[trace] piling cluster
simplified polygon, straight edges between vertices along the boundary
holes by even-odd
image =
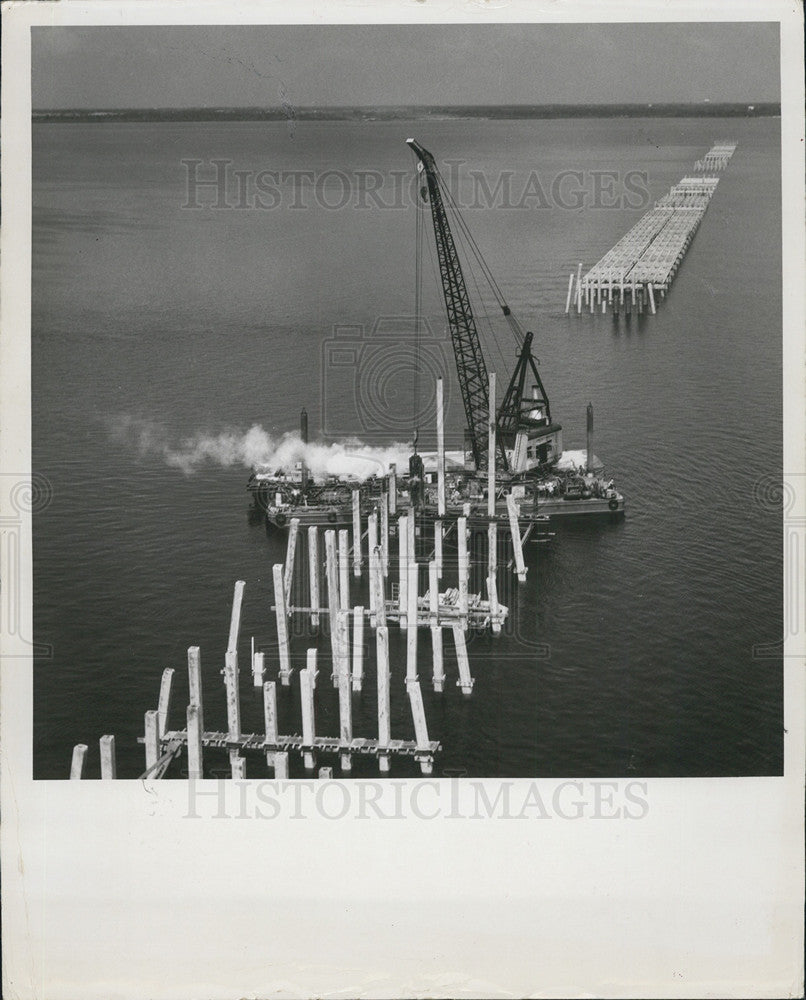
[[[438,518],[427,517],[410,503],[402,509],[394,476],[365,516],[358,487],[352,493],[352,529],[325,528],[323,547],[318,524],[301,531],[299,518],[290,519],[284,562],[271,567],[277,642],[276,680],[265,679],[271,668],[266,650],[258,650],[252,637],[250,662],[253,687],[263,690],[264,731],[248,734],[242,731],[239,656],[244,580],[235,583],[223,674],[227,713],[227,731],[205,729],[200,648],[194,645],[187,650],[188,694],[184,728],[169,728],[174,669],[168,667],[162,675],[157,708],[147,711],[144,718],[145,769],[140,778],[162,779],[173,762],[186,753],[188,778],[203,778],[205,750],[227,751],[232,778],[245,778],[247,756],[257,757],[275,778],[288,778],[290,754],[298,754],[306,771],[313,771],[321,758],[334,758],[343,774],[351,773],[353,755],[375,757],[380,773],[388,772],[395,756],[413,757],[424,774],[431,774],[440,743],[429,738],[420,678],[421,630],[430,632],[430,680],[435,692],[445,692],[444,631],[451,637],[458,677],[455,685],[468,697],[474,688],[466,639],[468,630],[488,629],[499,636],[509,611],[498,599],[498,521],[495,515],[495,466],[488,469],[487,596],[470,593],[472,551],[468,503],[459,517],[446,516],[442,383],[438,382]],[[304,668],[294,671],[289,628],[294,616],[304,616],[311,627],[305,635],[324,629],[329,637],[330,682],[338,692],[339,732],[330,736],[317,732],[316,693],[322,657],[319,647],[306,648]],[[366,665],[374,650],[377,698],[377,737],[356,737],[353,731],[353,699],[362,694]],[[300,733],[280,734],[278,725],[277,690],[294,685],[296,673],[300,697]],[[508,562],[521,582],[527,580],[517,497],[506,497],[512,557]],[[389,630],[397,625],[406,635],[405,675],[400,686],[393,683],[389,654]],[[414,739],[392,738],[391,702],[397,690],[408,700]],[[116,778],[114,735],[104,735],[100,742],[102,778]],[[84,743],[74,747],[70,778],[83,778],[88,748]],[[490,413],[495,414],[495,376],[490,376]],[[495,421],[490,421],[489,455],[495,455]],[[446,545],[456,549],[456,560],[445,560]],[[333,766],[320,767],[320,777],[333,777]]]
[[[718,184],[718,178],[707,176],[687,176],[671,188],[640,221],[583,276],[581,262],[576,275],[570,274],[565,312],[569,314],[574,304],[578,313],[612,310],[613,314],[649,311],[655,315],[658,302],[665,297],[692,241]],[[723,143],[714,146],[704,159],[696,162],[695,169],[721,169],[726,166],[736,147],[735,143]]]

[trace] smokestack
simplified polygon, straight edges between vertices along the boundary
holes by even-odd
[[[593,471],[593,445],[594,429],[593,410],[592,403],[589,402],[587,409],[587,441],[586,464],[586,468],[589,472]]]
[[[306,410],[303,406],[300,416],[300,434],[303,444],[308,444],[308,419]],[[305,490],[307,486],[308,471],[303,458],[301,469],[301,481],[302,489]]]

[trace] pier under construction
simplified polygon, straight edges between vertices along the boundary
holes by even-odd
[[[296,517],[290,523],[285,561],[272,566],[276,647],[275,662],[252,641],[250,659],[252,686],[263,694],[263,731],[244,732],[239,657],[244,580],[235,582],[228,640],[222,668],[228,729],[207,729],[204,724],[200,648],[192,645],[187,651],[187,710],[178,727],[170,726],[174,667],[163,669],[156,708],[144,712],[145,767],[140,779],[160,779],[171,773],[196,780],[219,772],[204,757],[228,761],[227,771],[233,779],[245,778],[247,756],[276,778],[289,778],[289,756],[301,756],[304,773],[311,774],[323,757],[332,763],[319,768],[319,778],[333,778],[333,762],[344,776],[351,774],[353,757],[374,757],[380,773],[389,773],[393,758],[412,757],[422,774],[431,774],[442,744],[430,737],[420,682],[430,678],[433,690],[449,698],[454,679],[463,696],[472,696],[475,681],[467,646],[468,633],[489,630],[493,636],[500,635],[510,609],[499,600],[499,576],[511,573],[523,584],[527,575],[516,498],[508,495],[509,529],[500,531],[497,519],[490,513],[486,533],[472,532],[466,514],[434,525],[434,535],[426,537],[424,521],[412,506],[390,518],[386,492],[365,521],[359,510],[352,529],[326,529],[322,548],[317,524],[303,532]],[[365,660],[375,660],[369,698],[377,703],[376,735],[356,736],[353,726],[354,704],[358,709],[367,675]],[[317,732],[316,693],[329,684],[338,691],[338,734]],[[291,689],[297,674],[302,731],[280,733],[278,710],[279,691]],[[408,738],[393,737],[391,706],[397,696],[408,700],[413,732]],[[100,775],[103,780],[117,777],[115,737],[109,733],[100,738]],[[405,668],[390,661],[390,632],[394,625],[405,635]],[[83,779],[89,745],[75,745],[70,768],[71,779]],[[305,621],[306,649],[292,650],[291,622],[295,616]],[[486,596],[471,592],[471,581],[485,576]],[[442,546],[450,537],[456,541],[456,558],[448,558]],[[419,637],[430,634],[430,649]],[[395,534],[397,557],[389,540]],[[452,653],[443,637],[452,638]]]
[[[672,283],[698,228],[718,184],[718,178],[711,176],[685,176],[669,190],[637,224],[589,270],[583,274],[581,262],[576,275],[572,272],[569,278],[565,312],[569,313],[575,304],[577,313],[613,310],[613,314],[649,311],[655,314],[659,299],[664,298]],[[727,165],[736,147],[736,143],[718,143],[695,166],[696,170],[720,170]]]
[[[263,694],[264,731],[245,733],[242,726],[239,657],[244,580],[235,583],[228,641],[222,668],[227,709],[227,731],[209,730],[204,725],[200,647],[192,646],[187,651],[188,676],[186,726],[170,727],[174,668],[163,669],[157,706],[144,714],[145,769],[140,779],[163,779],[176,759],[185,756],[186,766],[173,765],[173,773],[196,780],[217,773],[204,763],[205,751],[227,756],[231,778],[246,778],[246,758],[251,755],[276,778],[289,778],[289,755],[299,755],[306,773],[312,772],[322,757],[337,761],[342,775],[351,773],[353,756],[376,758],[380,773],[390,772],[393,757],[412,757],[423,774],[430,774],[442,744],[429,736],[420,680],[426,680],[418,655],[419,632],[430,633],[430,651],[425,652],[434,691],[448,693],[451,681],[445,666],[456,667],[456,685],[466,697],[472,694],[475,682],[467,649],[467,632],[489,629],[498,636],[510,610],[498,600],[499,543],[496,521],[491,520],[488,531],[486,598],[469,590],[474,552],[466,517],[460,517],[454,525],[458,549],[456,561],[443,559],[441,543],[423,558],[416,545],[420,528],[411,508],[396,520],[399,558],[391,557],[388,519],[374,511],[351,539],[347,530],[325,530],[324,561],[316,525],[307,528],[307,554],[298,549],[299,521],[292,521],[285,562],[272,566],[277,657],[273,667],[251,639],[252,686]],[[377,701],[377,736],[357,737],[353,729],[353,703],[362,696],[366,657],[374,648],[375,685],[371,697]],[[323,639],[329,634],[329,653],[312,645],[305,650],[303,668],[294,669],[299,650],[292,656],[290,623],[293,615],[304,616]],[[338,692],[338,734],[324,735],[317,731],[316,691],[330,682]],[[281,734],[278,721],[278,690],[291,689],[295,672],[298,676],[301,731]],[[400,694],[409,702],[414,738],[392,738],[391,700]],[[99,739],[101,779],[117,778],[115,736],[108,733]],[[390,625],[398,626],[406,636],[405,672],[390,662]],[[513,519],[511,566],[520,583],[527,579],[516,515]],[[83,779],[89,746],[81,743],[74,747],[69,777]],[[366,572],[368,587],[356,605],[350,595]],[[455,657],[449,665],[442,639],[445,632],[453,638]],[[319,778],[333,777],[333,765],[319,768]],[[294,594],[306,596],[303,607],[293,602]],[[441,580],[454,571],[456,586]],[[307,579],[298,571],[309,567]]]

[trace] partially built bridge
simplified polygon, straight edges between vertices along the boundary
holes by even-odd
[[[585,311],[642,312],[648,308],[654,315],[659,299],[665,297],[692,241],[718,184],[718,178],[711,176],[686,176],[673,186],[635,226],[591,268],[583,275],[581,262],[577,274],[570,274],[565,312],[570,312],[573,303],[578,313]],[[714,147],[696,166],[708,161],[717,170],[728,163],[736,144],[721,144]]]

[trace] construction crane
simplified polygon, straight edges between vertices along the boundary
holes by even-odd
[[[520,346],[520,354],[501,405],[495,417],[497,446],[496,467],[505,472],[520,471],[525,467],[528,429],[560,431],[558,425],[552,425],[548,398],[531,351],[533,333],[524,332],[513,315],[441,176],[433,155],[411,137],[407,143],[418,158],[418,168],[425,176],[426,184],[419,193],[430,204],[440,278],[472,451],[477,471],[481,471],[488,463],[488,427],[490,422],[488,372],[474,316],[448,216],[448,206],[461,230]],[[526,397],[526,377],[532,373],[532,396]],[[536,465],[546,464],[548,455],[545,449]]]

